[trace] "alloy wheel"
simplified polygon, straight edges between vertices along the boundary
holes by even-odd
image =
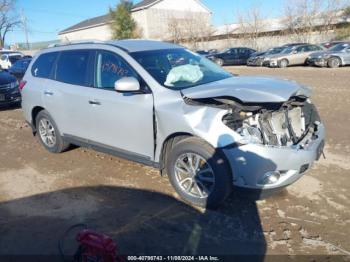
[[[39,122],[39,126],[38,128],[41,140],[47,146],[51,148],[55,146],[56,144],[56,134],[55,129],[50,120],[46,119],[47,118],[42,118]]]
[[[214,188],[215,184],[215,176],[213,170],[208,162],[204,158],[197,154],[193,153],[187,153],[182,155],[176,160],[175,165],[175,175],[176,181],[181,190],[186,194],[193,197],[200,198],[207,198],[212,192]]]

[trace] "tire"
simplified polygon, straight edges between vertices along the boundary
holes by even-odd
[[[224,64],[224,63],[223,59],[217,58],[219,59],[215,59],[215,63],[220,66],[223,66]]]
[[[45,149],[52,153],[61,153],[65,151],[69,148],[70,144],[64,141],[54,120],[53,119],[46,110],[41,110],[38,114],[36,118],[36,126],[38,139]],[[46,127],[45,129],[45,125],[46,123]],[[50,137],[52,138],[48,138],[48,136]]]
[[[341,63],[341,60],[337,57],[333,57],[329,58],[327,62],[327,66],[330,68],[336,68],[340,67]]]
[[[233,184],[232,173],[225,157],[221,151],[216,150],[208,144],[198,138],[191,137],[181,141],[175,145],[169,155],[167,163],[167,171],[170,182],[181,198],[186,202],[192,205],[212,209],[217,207],[229,196],[232,191]],[[185,170],[185,168],[180,168],[182,171],[178,169],[184,165],[178,163],[183,163],[189,166],[191,155],[192,157],[192,162],[197,162],[193,156],[200,158],[200,164],[196,170],[191,176],[181,172]],[[180,179],[181,174],[185,177],[193,176],[192,178]],[[199,193],[203,188],[201,196]],[[202,168],[202,172],[198,171]],[[187,156],[187,163],[185,162]]]
[[[289,63],[290,62],[286,59],[282,59],[282,60],[278,62],[278,67],[280,68],[284,68],[288,67]]]

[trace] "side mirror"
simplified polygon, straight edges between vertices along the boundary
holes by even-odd
[[[132,77],[124,77],[119,80],[115,82],[115,90],[118,92],[124,93],[127,92],[135,92],[140,91],[140,84],[138,80],[136,78]]]
[[[291,53],[293,54],[297,54],[298,52],[299,51],[295,50]]]

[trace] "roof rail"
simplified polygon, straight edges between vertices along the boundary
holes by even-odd
[[[70,42],[58,43],[48,45],[47,49],[48,48],[51,48],[65,46],[75,45],[84,44],[103,44],[107,42],[96,40],[88,40],[86,41],[74,41]]]

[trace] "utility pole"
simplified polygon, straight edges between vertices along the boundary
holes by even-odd
[[[28,30],[27,23],[27,19],[24,14],[24,10],[22,8],[21,13],[21,18],[24,31],[26,40],[27,49],[29,50],[30,48],[29,43]]]

